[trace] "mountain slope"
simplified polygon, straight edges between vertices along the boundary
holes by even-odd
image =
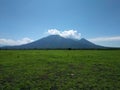
[[[95,44],[83,38],[80,40],[79,41],[79,42],[83,49],[84,48],[105,48],[105,47],[98,45]]]
[[[83,38],[80,40],[76,40],[72,39],[64,38],[58,35],[53,35],[46,37],[30,43],[28,44],[26,44],[18,46],[13,46],[5,47],[3,48],[10,49],[64,49],[68,48],[77,49],[95,49],[104,48],[104,47],[96,45],[93,43],[92,43],[89,41]]]

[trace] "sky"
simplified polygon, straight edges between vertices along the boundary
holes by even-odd
[[[0,45],[16,45],[28,43],[50,35],[57,34],[63,36],[63,37],[79,39],[81,38],[85,38],[94,43],[97,44],[105,46],[120,47],[120,0],[0,0]]]

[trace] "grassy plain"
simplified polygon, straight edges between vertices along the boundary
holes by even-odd
[[[0,90],[120,90],[120,50],[0,50]]]

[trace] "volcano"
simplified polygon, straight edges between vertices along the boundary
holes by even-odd
[[[86,39],[83,38],[79,40],[75,39],[65,38],[58,35],[52,35],[45,37],[36,41],[26,44],[17,46],[7,46],[2,48],[7,49],[102,49],[106,48],[104,46],[100,46],[95,44],[91,42]]]

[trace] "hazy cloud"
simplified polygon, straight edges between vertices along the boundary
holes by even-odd
[[[115,36],[113,37],[101,37],[89,39],[89,40],[93,42],[97,42],[110,41],[120,41],[120,36]]]
[[[59,35],[65,38],[79,39],[80,39],[81,35],[81,33],[80,33],[75,30],[68,30],[62,31],[55,29],[50,29],[50,31],[49,29],[47,33],[51,35]]]
[[[20,40],[7,39],[0,39],[0,44],[3,45],[19,45],[29,43],[33,41],[32,39],[28,38],[24,38]]]

